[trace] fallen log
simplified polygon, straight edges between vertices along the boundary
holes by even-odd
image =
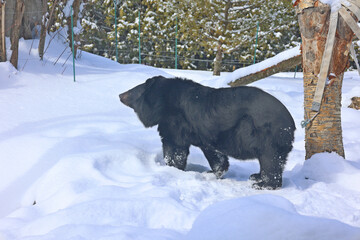
[[[256,81],[267,77],[279,72],[287,71],[301,64],[301,59],[302,59],[299,46],[289,50],[288,50],[277,55],[271,58],[265,60],[261,62],[244,68],[239,69],[230,74],[232,79],[228,84],[232,87],[246,85]]]

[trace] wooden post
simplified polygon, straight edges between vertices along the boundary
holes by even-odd
[[[305,128],[305,138],[306,160],[316,153],[327,152],[337,152],[340,156],[345,157],[342,138],[341,117],[341,95],[343,76],[344,72],[349,65],[349,55],[352,38],[354,34],[341,17],[339,17],[331,60],[328,75],[328,79],[323,96],[319,113]],[[314,0],[301,0],[296,2],[299,22],[302,40],[302,62],[304,77],[304,119],[311,119],[317,112],[311,110],[319,73],[328,33],[330,14],[331,11],[330,6]]]

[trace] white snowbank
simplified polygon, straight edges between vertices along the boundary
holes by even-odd
[[[360,165],[357,162],[343,161],[342,157],[341,157],[334,153],[323,153],[315,155],[310,159],[305,162],[303,168],[301,172],[301,176],[309,180],[309,182],[323,182],[329,184],[336,184],[340,186],[344,189],[355,191],[360,191],[359,187],[352,183],[360,182],[360,178],[359,169]]]
[[[219,202],[212,205],[203,211],[195,221],[186,239],[196,240],[203,239],[210,240],[255,239],[280,239],[303,240],[315,239],[318,240],[336,240],[340,239],[355,240],[359,239],[360,233],[360,229],[346,225],[338,221],[300,215],[296,211],[294,206],[289,201],[282,197],[271,195],[258,195]]]

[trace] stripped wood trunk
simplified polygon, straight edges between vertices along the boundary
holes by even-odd
[[[345,158],[342,136],[341,117],[341,98],[343,75],[349,64],[349,51],[353,35],[351,29],[347,26],[342,17],[339,17],[331,63],[330,62],[329,80],[325,88],[320,110],[320,112],[310,124],[305,129],[305,139],[306,159],[311,158],[314,154],[324,152],[335,152]],[[304,118],[309,119],[315,115],[311,108],[320,70],[321,63],[327,37],[329,26],[330,13],[331,11],[329,6],[318,2],[315,7],[312,7],[301,10],[298,16],[302,40],[302,63],[304,75]]]
[[[11,48],[12,52],[11,56],[10,61],[15,68],[18,68],[18,49],[20,33],[20,29],[23,16],[25,9],[25,5],[23,1],[24,0],[17,0],[16,2],[15,13],[13,21],[13,28],[11,32],[11,39],[10,37],[11,43]]]

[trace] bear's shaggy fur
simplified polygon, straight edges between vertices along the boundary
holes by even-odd
[[[292,149],[292,145],[294,138],[295,125],[292,117],[284,105],[274,97],[258,88],[245,86],[233,88],[224,88],[216,89],[203,86],[192,81],[178,78],[166,78],[159,76],[149,79],[144,83],[120,95],[120,101],[134,110],[145,127],[150,127],[158,125],[158,130],[161,137],[165,162],[169,165],[184,170],[185,168],[190,145],[198,146],[203,152],[208,161],[213,172],[218,178],[222,177],[229,167],[228,156],[241,160],[258,158],[260,164],[260,173],[251,175],[251,179],[256,181],[253,187],[258,188],[276,189],[282,186],[282,175],[288,154]]]

